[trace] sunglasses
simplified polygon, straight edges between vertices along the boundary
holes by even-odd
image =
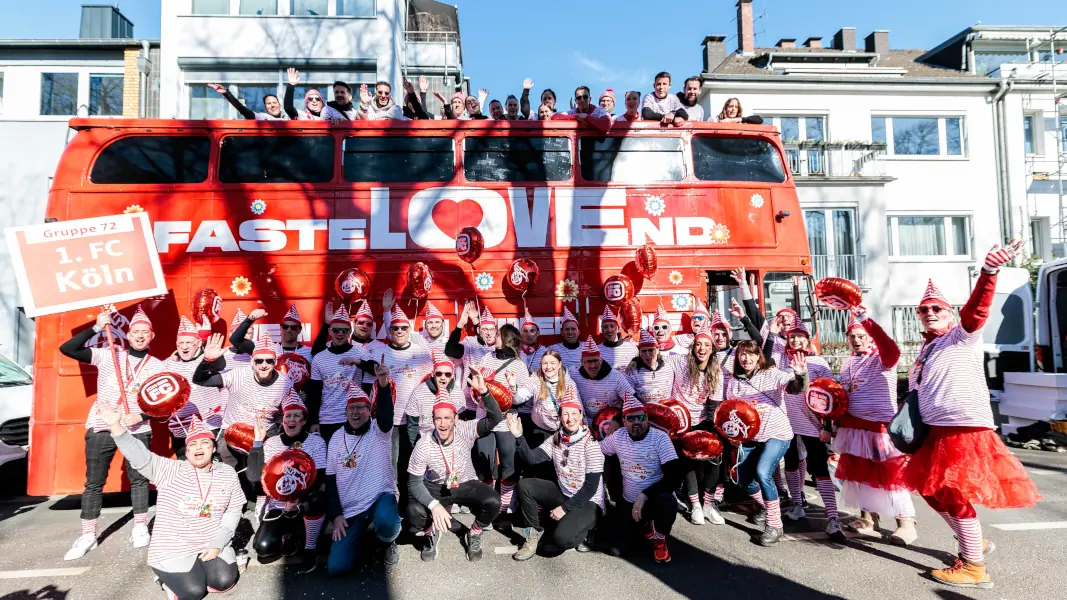
[[[633,423],[640,423],[646,421],[646,415],[642,414],[638,414],[636,415],[629,415],[625,417],[626,422]]]
[[[392,326],[391,325],[390,330],[394,332],[400,332],[407,331],[409,330],[409,326]]]
[[[943,309],[943,307],[939,305],[933,305],[929,306],[922,306],[918,307],[917,311],[921,314],[927,314],[931,312],[934,314],[940,313]]]
[[[659,326],[653,326],[653,330],[658,331],[667,331],[671,328],[670,327],[669,325],[663,325]]]
[[[336,333],[342,334],[346,334],[350,332],[350,329],[346,328],[341,328],[331,327],[331,332]]]
[[[370,320],[364,319],[360,319],[356,321],[356,324],[361,326],[368,327],[372,326],[374,321]]]
[[[586,100],[590,99],[590,95],[576,95],[575,98],[577,100]]]
[[[452,372],[444,372],[436,371],[434,374],[435,377],[446,377],[450,378],[454,376]]]
[[[274,365],[276,361],[274,360],[276,359],[254,359],[254,364],[259,365],[265,364],[270,365]]]
[[[566,467],[568,463],[569,453],[569,448],[564,448],[561,459],[561,465],[562,467]]]
[[[312,96],[307,99],[307,102],[322,102],[322,98],[317,96]]]
[[[301,326],[297,325],[283,324],[280,326],[282,330],[289,331],[289,330],[296,331],[300,330]]]

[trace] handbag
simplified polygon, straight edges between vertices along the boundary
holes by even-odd
[[[918,388],[921,383],[925,362],[933,347],[932,342],[921,355],[918,361],[919,371],[916,382],[916,389],[910,390],[906,396],[888,427],[888,433],[893,444],[901,452],[905,454],[913,454],[921,448],[927,436],[929,428],[922,420],[920,414]]]

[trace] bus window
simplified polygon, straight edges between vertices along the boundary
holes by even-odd
[[[344,140],[342,160],[344,180],[351,182],[448,182],[454,177],[454,158],[453,139],[449,137],[349,137]]]
[[[464,141],[464,173],[467,180],[480,182],[495,181],[507,182],[530,181],[564,181],[570,178],[571,162],[569,138],[563,137],[468,137]]]
[[[222,183],[318,183],[329,182],[333,176],[334,154],[334,138],[330,136],[260,136],[227,136],[222,141],[220,158],[219,177]]]
[[[582,178],[587,181],[608,181],[628,183],[649,183],[663,181],[679,181],[685,177],[682,143],[681,138],[639,137],[586,137],[579,140],[579,156]]]
[[[206,180],[208,171],[210,141],[207,136],[133,136],[120,139],[110,144],[100,153],[90,172],[90,181],[95,184],[166,184],[199,183]]]
[[[699,179],[707,181],[734,181],[782,183],[787,179],[780,157],[773,144],[765,140],[707,136],[696,136],[692,139],[695,176]]]

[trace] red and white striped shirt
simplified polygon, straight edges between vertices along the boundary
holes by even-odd
[[[447,331],[445,331],[435,339],[432,339],[427,331],[423,330],[416,336],[412,336],[413,341],[429,348],[432,350],[435,349],[444,352],[445,347],[449,336]]]
[[[392,432],[382,432],[375,419],[370,419],[368,431],[362,435],[353,435],[346,432],[345,427],[338,429],[332,436],[328,445],[326,463],[326,475],[335,475],[338,492],[344,515],[347,519],[367,511],[382,494],[390,493],[399,499],[396,474],[392,459]]]
[[[285,450],[295,447],[307,453],[312,459],[315,465],[315,471],[326,468],[327,462],[327,444],[318,433],[310,433],[302,443],[296,443],[291,446],[284,445],[281,435],[272,436],[266,439],[263,444],[263,454],[264,466],[275,456]],[[272,508],[284,508],[287,503],[268,498],[267,507]]]
[[[471,458],[471,450],[478,438],[477,427],[478,421],[458,421],[455,425],[452,442],[445,447],[440,443],[436,432],[420,438],[416,444],[409,462],[408,474],[418,477],[422,477],[426,483],[436,485],[449,485],[450,480],[457,485],[476,479],[476,475]]]
[[[633,503],[641,492],[662,479],[663,475],[662,464],[678,458],[676,451],[667,434],[659,429],[649,427],[646,436],[639,441],[633,440],[625,428],[620,428],[600,443],[600,449],[605,456],[618,455],[620,462],[623,481],[623,498],[628,502]]]
[[[148,552],[148,565],[159,567],[164,563],[181,557],[194,556],[205,550],[217,547],[216,538],[225,512],[236,506],[243,507],[246,501],[237,474],[233,468],[221,462],[214,462],[209,472],[198,470],[187,461],[171,459],[152,454],[151,458],[154,475],[152,482],[157,490],[155,525]]]
[[[623,340],[619,345],[612,347],[600,343],[598,347],[601,353],[601,358],[610,365],[613,369],[621,371],[625,370],[632,360],[638,356],[639,351],[635,343],[631,340]]]
[[[218,429],[222,423],[223,398],[220,388],[196,385],[192,381],[193,374],[200,362],[199,357],[186,361],[172,355],[164,363],[163,371],[171,372],[182,376],[188,381],[191,390],[189,399],[185,406],[175,413],[174,417],[168,421],[168,427],[173,435],[178,438],[185,438],[187,429],[191,424],[191,419],[195,415],[202,419],[207,427],[211,429]]]
[[[754,404],[761,417],[761,426],[753,441],[764,442],[770,439],[790,440],[794,435],[785,409],[784,398],[786,386],[795,379],[795,375],[775,368],[767,368],[758,371],[752,379],[731,377],[727,384],[726,398],[744,400]]]
[[[728,349],[716,352],[715,358],[719,365],[722,375],[713,393],[713,401],[720,402],[724,400],[724,392],[728,379],[733,378],[733,371],[736,358],[736,351],[734,347],[729,347]]]
[[[633,395],[634,391],[628,380],[617,371],[611,369],[603,379],[595,379],[587,378],[581,373],[582,369],[574,369],[569,371],[569,379],[574,382],[583,405],[583,412],[587,426],[592,426],[597,413],[604,408],[609,406],[621,409],[625,392]]]
[[[345,358],[360,359],[363,344],[359,344],[340,354],[335,354],[328,349],[315,355],[311,363],[311,380],[322,381],[322,395],[319,416],[319,424],[335,424],[345,422],[348,390],[350,385],[359,386],[363,380],[363,373],[359,366],[341,365],[340,361]]]
[[[573,497],[583,486],[588,473],[604,473],[604,456],[599,445],[587,429],[580,440],[568,444],[564,443],[555,444],[556,436],[552,436],[545,440],[538,449],[552,459],[557,477],[557,482],[562,493],[568,498]],[[603,476],[591,501],[604,509]]]
[[[495,352],[483,354],[476,365],[483,370],[488,370],[489,374],[495,373],[494,379],[506,385],[507,381],[505,373],[513,373],[515,380],[516,390],[514,401],[518,403],[521,399],[520,396],[530,396],[527,385],[530,375],[521,359],[499,359]],[[471,410],[481,411],[484,417],[484,409],[480,398],[473,394],[468,386],[466,390],[467,402],[466,409]],[[513,407],[516,412],[530,414],[532,407],[532,402],[526,402]],[[502,420],[492,431],[508,431],[506,420]],[[524,394],[523,389],[527,388]]]
[[[646,404],[651,402],[660,403],[671,398],[675,373],[674,361],[668,359],[668,354],[660,353],[658,367],[655,371],[648,369],[640,359],[634,369],[628,370],[625,374],[626,378],[635,391],[636,397]]]
[[[667,358],[674,363],[674,375],[671,398],[680,401],[686,408],[690,414],[691,424],[695,425],[710,418],[712,409],[708,407],[714,399],[715,390],[721,383],[714,386],[708,386],[704,383],[707,378],[707,372],[699,372],[698,381],[694,382],[689,374],[688,355],[672,355]],[[712,356],[708,359],[713,362],[716,358]],[[709,369],[714,368],[709,364]]]
[[[262,385],[256,380],[253,370],[249,367],[241,367],[222,373],[223,387],[228,393],[228,399],[221,427],[225,428],[235,423],[254,425],[257,415],[262,411],[268,423],[276,422],[283,400],[288,394],[293,382],[287,377],[280,375],[269,385]]]
[[[567,377],[565,383],[563,396],[558,396],[557,383],[546,382],[547,394],[542,396],[542,387],[543,377],[539,371],[529,377],[523,387],[531,394],[531,399],[527,404],[531,409],[531,416],[534,423],[539,428],[550,431],[557,431],[560,425],[559,412],[559,404],[569,397],[580,401],[579,393],[573,378]]]
[[[418,417],[419,435],[424,436],[429,434],[435,429],[433,421],[433,407],[437,400],[436,392],[431,391],[427,381],[417,387],[408,400],[405,412],[409,416]],[[461,386],[456,382],[449,392],[449,399],[458,413],[466,410],[466,396]],[[485,416],[485,407],[479,404],[476,410],[476,418],[479,419]]]
[[[90,348],[92,355],[91,364],[97,368],[97,396],[90,409],[84,427],[99,432],[110,431],[98,413],[98,404],[102,402],[122,415],[125,410],[122,404],[119,384],[116,378],[116,372],[110,349],[106,348]],[[133,357],[124,349],[116,349],[117,356],[125,386],[126,398],[130,414],[142,414],[137,398],[138,390],[147,378],[165,370],[163,362],[149,354],[140,359]],[[142,433],[150,429],[150,423],[147,419],[127,429],[134,434]]]
[[[390,377],[395,388],[394,425],[399,425],[405,422],[407,404],[412,393],[425,377],[432,374],[433,364],[430,348],[410,342],[405,348],[398,349],[386,343],[376,340],[363,346],[360,356],[360,361],[369,361],[380,362],[384,354],[385,364],[390,368]]]
[[[576,347],[572,349],[565,346],[563,342],[559,342],[550,346],[549,349],[557,352],[560,354],[564,368],[568,369],[581,367],[582,344],[579,342]]]
[[[897,409],[897,388],[896,365],[885,367],[882,362],[880,354],[876,348],[873,352],[863,355],[852,355],[846,358],[842,365],[838,378],[839,383],[848,391],[849,397],[847,413],[858,418],[879,423],[889,423],[893,418]]]
[[[804,393],[796,394],[785,393],[786,412],[794,434],[811,437],[819,437],[822,427],[822,418],[810,410],[806,402]],[[822,357],[810,354],[807,358],[808,373],[809,381],[822,377],[833,377],[832,371]],[[785,364],[780,369],[792,379],[794,375],[791,366],[791,361],[788,354],[783,354],[783,360]]]
[[[983,365],[982,335],[981,329],[969,334],[961,325],[957,325],[948,332],[923,345],[919,357],[932,345],[922,370],[922,384],[916,385],[919,370],[918,359],[909,372],[910,389],[918,389],[920,414],[924,423],[934,426],[945,426],[995,428]]]

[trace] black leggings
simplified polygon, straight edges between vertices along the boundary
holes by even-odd
[[[475,516],[474,524],[483,529],[488,528],[500,512],[501,504],[499,495],[485,483],[473,480],[462,483],[457,488],[449,488],[439,485],[427,484],[427,488],[430,494],[446,508],[450,510],[453,504],[469,507]],[[432,522],[429,509],[413,499],[407,506],[406,513],[409,523],[414,531],[425,531]]]
[[[216,558],[206,562],[196,558],[190,571],[183,573],[169,573],[152,568],[160,582],[164,585],[181,600],[200,600],[206,597],[210,591],[226,591],[235,585],[239,577],[238,568],[235,563],[228,563],[220,558]]]
[[[286,538],[295,539],[299,547],[303,547],[303,519],[300,511],[291,511],[285,514],[279,509],[269,509],[261,520],[253,542],[255,550],[260,559],[273,558],[282,552]]]
[[[796,471],[799,467],[800,458],[797,438],[801,440],[805,447],[807,455],[806,459],[808,474],[817,477],[829,477],[828,462],[829,454],[827,450],[827,445],[817,437],[803,436],[797,435],[792,439],[785,455],[785,470],[790,471]]]
[[[541,479],[525,478],[518,484],[518,493],[522,512],[527,524],[538,531],[543,531],[538,514],[538,507],[542,508],[547,523],[554,523],[553,540],[556,546],[563,550],[575,548],[584,541],[596,524],[599,508],[595,503],[589,500],[577,508],[567,512],[558,522],[551,519],[549,512],[564,504],[567,499],[560,490],[557,483]]]
[[[516,452],[515,437],[508,431],[494,432],[477,440],[473,450],[474,463],[480,479],[486,482],[497,479],[497,456],[499,452],[499,480],[514,484],[517,480],[516,471]]]
[[[615,538],[616,542],[623,546],[627,545],[638,532],[643,533],[650,522],[654,523],[656,532],[665,535],[669,535],[678,514],[676,503],[673,492],[666,492],[649,497],[643,508],[640,521],[635,523],[632,516],[633,504],[620,497],[614,508],[609,511],[610,532]]]

